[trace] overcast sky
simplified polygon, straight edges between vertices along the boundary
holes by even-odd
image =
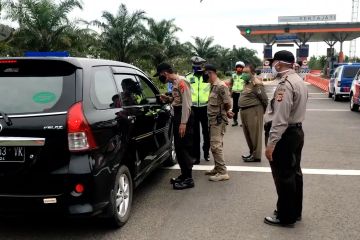
[[[246,47],[254,49],[258,51],[258,55],[262,58],[263,44],[252,44],[240,35],[237,25],[254,24],[276,24],[279,16],[309,15],[326,14],[337,14],[337,22],[351,22],[352,0],[303,0],[299,1],[285,0],[273,0],[269,1],[261,0],[203,0],[201,4],[199,0],[124,0],[120,1],[110,0],[82,0],[84,7],[82,11],[76,10],[71,16],[88,20],[100,19],[103,11],[108,11],[115,14],[121,3],[125,4],[130,12],[138,10],[144,10],[149,18],[151,17],[158,21],[164,19],[175,19],[175,24],[183,30],[177,34],[181,42],[192,41],[192,36],[205,37],[214,37],[214,43],[226,47],[231,48],[234,44],[237,47]],[[310,55],[325,55],[327,45],[323,43],[314,43],[310,45]],[[344,43],[344,50],[346,56],[349,52],[349,43]],[[360,51],[360,43],[357,44],[358,54]],[[288,48],[288,50],[295,51],[295,48]],[[335,46],[339,51],[339,43]]]

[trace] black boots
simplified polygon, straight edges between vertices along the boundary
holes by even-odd
[[[189,177],[187,178],[183,178],[181,174],[179,177],[170,179],[170,183],[173,184],[173,189],[177,190],[181,190],[189,188],[193,188],[194,187],[194,183],[193,178]]]

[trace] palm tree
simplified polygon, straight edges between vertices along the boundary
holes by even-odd
[[[180,44],[178,39],[175,35],[176,31],[177,32],[182,30],[174,24],[174,19],[168,20],[162,20],[158,22],[151,18],[148,21],[148,29],[145,29],[143,39],[139,46],[139,50],[140,56],[150,60],[152,63],[153,67],[155,67],[162,62],[170,60],[183,54],[184,50],[183,46]]]
[[[68,41],[68,36],[67,34],[73,25],[68,18],[68,14],[74,9],[77,8],[82,9],[82,4],[77,0],[63,0],[58,4],[51,0],[25,0],[15,1],[9,0],[4,3],[8,13],[6,17],[16,22],[19,24],[19,28],[14,32],[14,42],[18,48],[26,50],[43,51],[63,50],[68,48],[72,45]]]
[[[98,21],[97,20],[93,21],[93,24],[101,28],[102,31],[101,38],[103,44],[103,48],[109,53],[109,57],[116,60],[126,62],[131,62],[135,57],[137,46],[138,39],[139,39],[141,34],[144,30],[144,26],[142,24],[142,20],[146,19],[144,11],[140,10],[136,11],[133,13],[129,13],[125,5],[121,4],[116,15],[114,15],[107,11],[103,12],[102,17],[104,20],[104,22]]]
[[[261,64],[261,60],[256,56],[257,52],[255,50],[246,48],[244,47],[240,47],[242,48],[233,48],[232,51],[232,55],[235,62],[240,60],[246,63],[246,64],[249,63],[254,65],[255,66],[260,66]]]
[[[219,45],[217,45],[213,46],[214,38],[212,37],[207,37],[203,38],[197,37],[193,37],[194,41],[195,39],[195,44],[193,44],[189,42],[187,44],[189,47],[192,54],[195,55],[202,57],[209,61],[216,58],[218,54]]]

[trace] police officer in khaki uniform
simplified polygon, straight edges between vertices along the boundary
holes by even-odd
[[[183,77],[178,75],[175,71],[172,66],[167,63],[161,63],[157,68],[157,72],[154,76],[158,76],[160,81],[164,84],[170,82],[172,83],[172,97],[164,95],[159,96],[161,100],[166,103],[172,103],[173,109],[173,128],[175,149],[178,161],[181,171],[181,175],[176,178],[173,178],[169,181],[173,184],[173,188],[177,190],[181,190],[194,187],[194,182],[192,176],[193,159],[192,154],[193,126],[191,110],[191,96],[190,83]]]
[[[207,111],[209,120],[210,130],[210,145],[211,151],[213,155],[215,165],[213,169],[205,172],[205,175],[209,175],[209,181],[220,181],[229,180],[229,177],[225,163],[223,151],[223,137],[225,133],[226,127],[228,123],[228,118],[233,118],[233,113],[231,110],[231,99],[228,87],[226,85],[223,81],[219,80],[216,73],[216,69],[213,65],[207,64],[205,67],[205,72],[203,77],[204,81],[208,81],[211,85],[208,108]]]
[[[243,161],[248,162],[261,162],[262,146],[262,138],[263,120],[263,116],[267,107],[268,103],[268,98],[263,85],[262,81],[255,77],[255,69],[253,65],[247,65],[244,70],[243,76],[242,77],[246,84],[242,93],[239,100],[238,104],[241,110],[240,114],[243,125],[243,130],[245,137],[249,150],[249,155],[243,155],[242,157]]]
[[[295,60],[293,54],[288,51],[279,51],[274,56],[272,62],[273,74],[281,77],[280,81],[274,93],[274,95],[267,109],[265,117],[265,129],[269,131],[265,154],[270,163],[275,184],[278,196],[277,208],[274,212],[274,216],[265,217],[264,222],[271,225],[293,227],[295,222],[301,220],[302,210],[303,188],[303,179],[300,165],[302,148],[304,144],[304,133],[302,127],[302,122],[304,121],[308,96],[308,91],[306,86],[303,81],[293,69],[293,65]]]

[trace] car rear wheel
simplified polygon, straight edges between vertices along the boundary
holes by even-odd
[[[332,99],[335,101],[339,101],[340,100],[340,96],[336,94],[336,93],[335,89],[332,96]]]
[[[354,102],[354,98],[352,94],[350,96],[350,110],[352,111],[356,111],[354,112],[359,111],[359,105]]]
[[[110,215],[109,220],[111,225],[115,227],[121,227],[126,223],[130,216],[131,207],[132,203],[133,195],[133,184],[130,172],[128,168],[124,165],[119,168],[119,169],[115,179],[114,188],[111,196],[110,203],[111,201],[110,210]]]
[[[329,90],[328,94],[328,98],[332,98],[333,95]]]

